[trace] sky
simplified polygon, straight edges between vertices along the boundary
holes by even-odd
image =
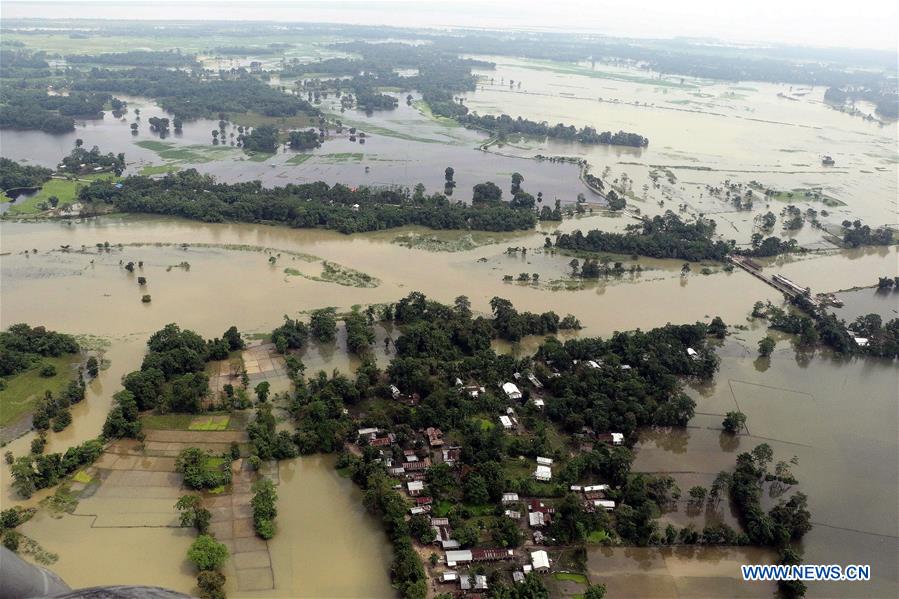
[[[373,0],[369,1],[349,0],[154,0],[0,0],[0,18],[28,17],[199,20],[261,20],[407,26],[412,27],[565,30],[629,37],[674,37],[713,38],[731,42],[778,43],[824,47],[849,47],[899,51],[899,14],[896,0],[869,0],[862,5],[842,0],[641,0],[634,2],[615,0]]]

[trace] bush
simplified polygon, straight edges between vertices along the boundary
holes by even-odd
[[[3,533],[2,542],[3,546],[11,551],[16,552],[18,549],[21,541],[22,535],[14,530],[8,530]]]
[[[198,573],[197,582],[200,590],[199,599],[225,599],[226,595],[223,589],[226,579],[224,575],[215,571],[205,570]]]
[[[231,470],[227,461],[222,464],[216,464],[216,458],[198,448],[191,447],[182,451],[176,460],[176,470],[184,476],[184,481],[187,486],[194,489],[210,489],[231,483]]]
[[[188,550],[188,557],[200,571],[211,570],[216,570],[221,567],[229,555],[227,547],[223,544],[215,540],[212,536],[206,535],[199,535]]]
[[[47,378],[55,376],[57,373],[55,366],[51,364],[44,364],[40,370],[40,375]]]

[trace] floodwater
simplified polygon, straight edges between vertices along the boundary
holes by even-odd
[[[807,493],[814,526],[802,542],[806,563],[871,564],[872,580],[868,583],[810,584],[811,597],[894,597],[899,586],[899,526],[895,516],[899,498],[899,414],[896,407],[899,373],[894,362],[876,359],[838,359],[825,352],[800,354],[782,340],[769,360],[760,360],[752,350],[764,330],[756,326],[729,339],[718,352],[722,357],[720,371],[711,384],[693,388],[689,393],[697,401],[696,416],[686,430],[643,432],[633,470],[671,473],[684,491],[696,483],[707,487],[718,471],[732,468],[737,454],[764,442],[772,446],[777,460],[798,457],[799,463],[793,470],[800,483],[796,489]],[[748,433],[735,438],[721,434],[720,422],[726,412],[737,410],[746,413]],[[729,565],[731,578],[739,576],[738,563],[759,563],[738,559]],[[606,562],[597,556],[591,563],[602,572]],[[709,595],[730,595],[729,586],[719,586],[720,592]],[[778,497],[765,496],[765,505],[774,505]],[[723,503],[719,511],[729,511]]]
[[[719,232],[745,243],[752,231],[753,217],[770,209],[776,215],[788,203],[830,212],[818,220],[832,227],[846,218],[859,218],[871,225],[897,224],[897,122],[878,123],[839,112],[823,104],[824,87],[804,88],[757,82],[734,83],[673,77],[641,70],[604,65],[560,63],[492,56],[497,70],[479,72],[483,79],[477,91],[465,94],[465,105],[481,114],[505,113],[551,124],[559,122],[603,130],[636,132],[651,139],[647,149],[581,145],[554,141],[517,143],[505,149],[520,155],[568,155],[587,158],[596,176],[609,168],[609,179],[622,183],[626,173],[630,200],[645,213],[655,213],[687,203],[690,213],[712,215],[719,223]],[[766,202],[756,190],[753,210],[736,211],[727,199],[716,199],[703,192],[706,185],[720,186],[726,180],[747,184],[752,181],[783,191],[816,187],[847,205],[829,207],[802,197]],[[654,169],[661,174],[657,190],[648,175]],[[827,154],[837,162],[833,167],[822,167],[821,160]],[[810,233],[797,239],[805,245],[816,236]],[[675,183],[666,181],[665,167],[675,176]]]
[[[353,109],[341,114],[333,99],[325,100],[322,109],[334,119],[341,119],[345,127],[341,135],[334,134],[319,148],[304,153],[282,148],[274,155],[250,157],[230,143],[238,133],[235,124],[226,124],[225,137],[229,144],[212,145],[211,130],[220,128],[217,120],[201,119],[185,122],[181,133],[171,132],[163,138],[149,130],[149,117],[171,117],[147,98],[120,96],[129,104],[129,111],[119,120],[107,111],[101,119],[77,121],[75,132],[57,135],[34,131],[3,130],[2,134],[3,156],[52,168],[73,149],[76,139],[82,139],[86,147],[98,146],[103,152],[126,153],[127,174],[138,174],[144,167],[166,165],[175,168],[193,168],[229,183],[258,180],[269,186],[324,181],[333,184],[410,187],[421,181],[430,192],[443,192],[445,167],[455,168],[456,198],[467,201],[475,184],[490,180],[507,190],[513,171],[525,172],[534,195],[541,190],[550,206],[556,197],[569,204],[587,188],[578,180],[579,168],[574,164],[533,161],[525,157],[489,155],[477,149],[487,138],[486,134],[466,129],[451,122],[428,118],[416,107],[407,105],[403,96],[397,110],[369,115]],[[365,144],[349,140],[348,127],[355,127],[366,132]],[[129,126],[135,119],[135,109],[140,109],[139,133],[133,136]]]
[[[149,334],[171,321],[213,337],[233,324],[246,333],[267,333],[283,319],[322,306],[351,307],[395,300],[417,289],[445,303],[462,294],[470,296],[474,309],[487,313],[492,296],[508,297],[521,309],[576,314],[590,336],[721,316],[730,324],[749,324],[722,347],[722,370],[712,385],[694,390],[698,414],[686,432],[646,431],[637,454],[636,470],[673,472],[683,488],[708,483],[718,470],[731,467],[736,454],[764,440],[782,457],[799,456],[801,489],[808,493],[816,526],[804,542],[807,562],[872,563],[875,579],[865,590],[866,596],[881,596],[896,588],[897,422],[897,368],[879,360],[838,361],[825,355],[798,355],[782,340],[770,361],[758,362],[751,350],[764,330],[746,317],[754,300],[782,301],[778,294],[745,272],[680,275],[680,261],[639,261],[647,270],[639,276],[557,291],[542,280],[566,276],[568,257],[541,252],[544,231],[494,236],[494,242],[458,252],[432,252],[392,243],[397,237],[428,232],[415,228],[346,237],[335,232],[252,225],[209,224],[150,217],[107,217],[83,222],[0,223],[4,254],[0,266],[3,300],[0,327],[21,321],[108,339],[109,368],[90,384],[87,399],[73,409],[74,422],[64,433],[50,433],[48,451],[58,451],[98,434],[121,375],[138,367]],[[280,534],[272,543],[277,590],[280,596],[317,596],[328,585],[339,585],[335,593],[388,595],[389,552],[376,524],[361,513],[357,494],[348,481],[339,478],[326,458],[305,458],[281,465]],[[24,531],[61,556],[57,569],[76,586],[110,582],[99,555],[127,553],[105,549],[93,553],[66,549],[77,540],[105,547],[152,547],[165,557],[146,576],[185,591],[193,581],[182,556],[187,539],[167,529],[94,529],[79,515],[57,521],[38,517]],[[608,574],[610,588],[640,588],[651,596],[669,585],[707,595],[734,593],[737,562],[766,559],[740,550],[703,550],[691,559],[649,548],[590,554],[590,568],[599,573],[633,566],[631,573]],[[766,266],[818,292],[872,283],[871,276],[896,267],[897,247],[814,254],[789,260],[771,260]],[[285,274],[286,267],[312,274],[322,258],[377,277],[378,287],[356,287]],[[309,348],[304,356],[310,370],[355,367],[335,345]],[[736,407],[748,414],[751,437],[724,443],[718,430],[723,413]],[[664,514],[663,523],[734,521],[734,515],[725,504],[717,514],[689,514],[684,508]],[[137,558],[115,570],[117,578],[145,581]],[[504,283],[502,275],[540,271],[541,284]],[[816,595],[852,596],[856,588],[816,587]],[[142,304],[136,274],[147,276],[152,303]],[[128,274],[118,261],[145,261],[142,273]],[[12,503],[7,467],[3,469],[3,505]],[[26,453],[31,434],[8,446],[16,454]],[[326,564],[353,564],[337,581]],[[585,224],[573,218],[558,227],[567,230]],[[507,254],[506,247],[528,247],[528,254]],[[619,223],[602,214],[580,220]],[[510,351],[526,351],[535,340],[527,340]],[[97,252],[95,244],[109,241],[110,252]],[[446,240],[465,234],[444,231],[438,236]],[[703,578],[701,567],[714,565],[714,574]],[[389,359],[378,344],[379,361]],[[671,578],[657,578],[662,566]],[[267,257],[280,254],[273,267]]]
[[[0,222],[1,328],[20,321],[104,339],[111,366],[90,383],[86,400],[73,408],[73,425],[48,437],[48,451],[59,451],[98,435],[122,375],[138,367],[149,335],[171,321],[212,338],[234,324],[245,333],[268,333],[287,315],[294,317],[321,306],[349,307],[393,301],[415,290],[446,303],[466,294],[477,311],[488,312],[492,296],[508,297],[519,309],[577,315],[590,335],[721,317],[730,324],[748,326],[723,345],[721,371],[713,384],[689,391],[697,400],[697,416],[686,431],[643,431],[634,469],[673,474],[684,491],[694,484],[708,485],[719,470],[731,468],[737,453],[768,441],[780,458],[800,457],[796,471],[816,524],[803,543],[807,563],[871,563],[874,580],[866,585],[810,585],[814,597],[895,596],[899,586],[896,513],[899,372],[893,363],[797,353],[782,336],[771,360],[758,361],[753,348],[764,330],[746,317],[755,300],[782,302],[780,294],[742,271],[724,272],[718,265],[680,277],[680,261],[612,258],[644,269],[640,274],[589,283],[571,280],[567,255],[542,249],[545,235],[577,229],[621,230],[633,220],[600,212],[525,232],[471,235],[411,228],[344,237],[336,232],[236,224],[207,224],[155,217],[110,217],[80,222]],[[645,149],[527,141],[480,149],[486,135],[432,119],[402,99],[396,111],[366,115],[354,110],[340,114],[328,99],[322,109],[368,133],[364,146],[342,135],[305,154],[287,151],[255,162],[235,148],[210,144],[216,120],[193,120],[154,148],[146,120],[163,112],[146,99],[130,98],[127,118],[83,121],[71,135],[2,131],[3,155],[53,167],[79,138],[105,152],[125,152],[130,174],[155,164],[197,169],[230,182],[258,179],[269,185],[322,180],[357,185],[426,185],[430,191],[442,191],[444,167],[454,166],[458,199],[467,199],[473,184],[492,179],[506,189],[512,172],[523,173],[525,190],[569,202],[584,191],[575,165],[528,160],[536,154],[585,157],[608,184],[626,187],[630,203],[647,215],[678,208],[715,217],[722,235],[747,242],[760,212],[779,212],[788,201],[755,199],[753,210],[736,211],[727,200],[710,197],[704,186],[753,181],[782,190],[817,187],[846,205],[827,206],[799,195],[791,203],[819,210],[819,220],[831,229],[847,217],[873,225],[896,224],[897,174],[896,123],[881,125],[835,111],[822,103],[823,90],[674,79],[654,80],[646,72],[602,66],[567,66],[498,57],[498,69],[464,101],[472,110],[639,133],[651,138]],[[330,458],[312,457],[280,463],[279,533],[271,543],[277,596],[389,596],[389,547],[376,522],[363,513],[358,491],[335,472]],[[90,516],[67,516],[57,521],[42,513],[22,529],[61,559],[52,567],[74,586],[120,582],[157,584],[192,593],[195,577],[184,557],[190,534],[168,528],[106,528],[93,526]],[[722,596],[771,596],[772,585],[739,583],[739,564],[771,562],[771,552],[751,548],[645,549],[591,549],[588,568],[616,596]],[[763,266],[819,293],[869,285],[896,272],[899,250],[893,246],[764,259]],[[844,319],[870,311],[895,316],[895,298],[864,289],[842,294]],[[304,350],[307,371],[354,369],[341,336],[336,343]],[[377,287],[354,287],[318,279],[323,259],[377,278]],[[691,513],[683,505],[664,514],[661,523],[737,522],[726,502],[713,512]],[[733,439],[720,436],[722,414],[735,408],[747,413],[750,434]],[[831,247],[821,231],[808,225],[790,235],[805,246]],[[463,251],[429,251],[396,243],[411,236],[426,237]],[[6,467],[0,468],[3,506],[15,503]],[[540,339],[528,338],[518,345],[496,344],[502,351],[531,352]],[[382,365],[389,359],[381,339],[396,332],[379,329],[375,350]],[[16,455],[27,453],[30,433],[7,446]],[[539,274],[539,283],[503,282],[523,272]],[[143,271],[129,275],[119,262],[144,261]],[[133,109],[141,108],[141,132],[132,137]],[[835,157],[835,167],[821,167],[824,153]],[[137,275],[148,277],[147,290],[138,288]],[[507,247],[527,247],[527,253],[507,253]],[[509,90],[508,80],[522,81],[521,89]]]

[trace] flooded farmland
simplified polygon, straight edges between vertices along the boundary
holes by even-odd
[[[822,59],[816,85],[720,80],[658,72],[650,61],[637,58],[543,60],[536,41],[503,54],[490,34],[454,47],[465,33],[391,31],[389,37],[327,25],[218,24],[204,39],[186,23],[161,24],[145,37],[132,22],[108,35],[102,23],[34,31],[28,22],[6,32],[2,56],[48,64],[1,81],[2,156],[14,161],[0,208],[0,331],[20,322],[70,334],[100,362],[63,430],[36,433],[29,412],[3,431],[9,466],[0,465],[0,506],[38,509],[18,530],[27,538],[24,558],[48,566],[73,587],[145,583],[205,597],[187,552],[197,535],[182,526],[174,503],[193,487],[209,511],[208,530],[230,553],[220,568],[228,597],[440,599],[446,589],[464,598],[468,573],[489,575],[491,592],[517,582],[536,549],[547,549],[545,580],[553,597],[582,598],[590,584],[604,583],[609,597],[773,597],[777,583],[742,581],[740,565],[778,563],[775,534],[750,547],[745,505],[703,495],[740,455],[765,442],[796,476],[757,480],[764,512],[795,492],[806,493],[813,528],[790,539],[806,564],[871,564],[867,584],[809,582],[809,597],[896,597],[899,592],[899,374],[895,360],[872,357],[880,339],[849,357],[774,323],[751,315],[756,301],[798,315],[771,275],[792,280],[789,296],[833,294],[828,311],[847,322],[874,312],[886,322],[899,316],[899,289],[875,289],[899,274],[899,246],[874,238],[843,239],[867,226],[899,231],[899,123],[879,110],[896,77],[885,70],[879,90],[822,83],[832,65]],[[429,363],[393,362],[398,371],[356,380],[372,362],[384,371],[404,349],[395,342],[415,320],[367,321],[373,338],[353,339],[348,312],[380,308],[416,291],[447,305],[465,295],[475,316],[492,316],[491,299],[506,298],[520,311],[575,316],[581,325],[558,332],[561,340],[724,319],[727,336],[696,326],[693,348],[673,334],[628,364],[579,360],[567,371],[553,359],[522,367],[470,368],[452,355],[481,360],[472,344],[456,352],[461,331],[517,358],[534,355],[544,335],[502,332],[499,318],[484,337],[477,328],[452,330],[453,350],[421,349]],[[209,339],[202,362],[182,371],[210,381],[191,408],[173,408],[175,372],[165,372],[135,430],[109,437],[97,459],[66,471],[62,482],[24,499],[13,488],[12,470],[98,437],[128,373],[141,368],[151,335],[171,322]],[[68,133],[44,133],[27,105],[102,88],[98,71],[129,92],[100,100]],[[557,510],[579,500],[576,534],[499,507],[495,485],[481,493],[475,474],[488,463],[522,494],[521,508],[535,512],[534,496]],[[657,502],[632,476],[594,496],[587,486],[611,480],[617,448],[601,446],[582,474],[575,457],[603,439],[618,446],[622,421],[631,472],[671,476],[683,494]],[[478,216],[417,219],[445,199],[408,194],[402,207],[366,195],[364,190],[414,189],[421,182],[428,194],[445,193],[459,215],[523,214],[527,230],[495,233],[511,222],[478,222]],[[276,211],[260,187],[149,181],[191,168],[227,184],[259,182],[264,188],[315,182],[346,185],[331,195],[297,191]],[[293,329],[309,388],[293,384],[297,365],[273,329],[325,306],[336,310],[333,336]],[[78,202],[78,189],[122,165],[59,164],[81,144],[124,157],[124,172],[91,204]],[[126,43],[161,81],[181,81],[183,98],[136,80],[117,81],[135,56],[80,59],[74,55],[116,51]],[[558,236],[595,229],[649,239],[646,245],[621,243],[618,252],[565,249]],[[580,383],[576,399],[609,403],[608,413],[562,417],[554,376]],[[695,415],[674,385],[654,384],[676,370],[648,362],[656,351],[679,358],[678,375],[721,365],[712,379],[683,381]],[[209,452],[216,485],[193,485],[176,458],[192,446]],[[625,139],[568,141],[567,129],[529,138],[542,122],[626,133]],[[452,547],[516,551],[497,564],[450,564]],[[509,376],[527,392],[498,420],[492,386]],[[637,505],[647,508],[665,539],[626,530]],[[277,492],[277,520],[258,516],[254,495],[269,480]],[[695,249],[687,228],[709,217],[716,227],[695,245],[733,240],[737,248]],[[671,211],[683,219],[684,229],[637,233],[645,219]],[[457,375],[492,390],[472,401],[448,399]],[[470,118],[473,113],[528,118],[520,129]],[[705,45],[686,65],[703,72],[717,51]],[[489,461],[465,452],[501,432]],[[523,460],[555,463],[555,478],[540,479]],[[799,246],[750,253],[767,235]],[[253,152],[244,132],[274,125]],[[151,121],[183,118],[172,133],[151,130]],[[722,431],[736,411],[747,419],[733,434]],[[476,184],[496,182],[508,207]],[[604,520],[595,496],[618,502]],[[36,353],[27,375],[48,377]],[[54,176],[28,173],[28,166],[60,167]],[[591,56],[603,56],[606,41],[590,38]],[[644,49],[655,57],[668,54],[658,39]],[[432,464],[449,465],[446,488]],[[222,334],[234,325],[248,347]],[[22,411],[40,397],[26,387]],[[661,410],[680,400],[679,420]],[[567,43],[533,30],[533,40]],[[832,102],[833,88],[847,96],[842,107]],[[329,221],[335,203],[347,222]],[[424,322],[435,336],[446,323]],[[559,202],[563,215],[540,214]]]
[[[121,376],[139,365],[149,333],[172,321],[211,337],[233,324],[249,333],[270,331],[283,318],[329,304],[340,309],[395,300],[415,289],[448,303],[457,295],[469,295],[476,310],[487,312],[493,295],[510,298],[520,308],[576,314],[585,326],[582,335],[606,335],[616,330],[722,317],[730,324],[743,324],[754,300],[781,301],[773,291],[742,271],[681,277],[679,261],[647,261],[643,278],[563,291],[502,281],[501,272],[565,270],[566,257],[539,254],[542,234],[518,234],[499,242],[457,252],[433,252],[392,243],[404,230],[348,237],[335,233],[249,225],[206,225],[173,219],[108,217],[81,223],[2,223],[4,252],[0,282],[4,290],[3,326],[22,321],[110,339],[105,355],[112,365],[88,387],[88,400],[73,408],[74,424],[63,433],[49,435],[48,450],[57,451],[97,435]],[[719,470],[732,467],[736,453],[765,440],[781,455],[799,457],[798,479],[810,497],[816,526],[804,541],[806,554],[824,562],[845,560],[845,547],[868,547],[860,555],[872,562],[881,590],[897,583],[894,563],[897,533],[890,517],[897,500],[896,451],[896,365],[865,359],[846,361],[797,353],[783,341],[767,364],[759,364],[750,351],[761,331],[754,325],[721,348],[722,368],[713,385],[694,390],[698,414],[685,433],[648,431],[637,452],[636,470],[675,473],[683,488],[710,480]],[[329,551],[352,551],[360,577],[342,580],[344,597],[370,585],[376,595],[388,594],[385,550],[375,533],[356,536],[360,526],[374,530],[375,524],[363,514],[351,484],[339,478],[325,458],[303,458],[281,465],[282,523],[298,533],[276,537],[271,549],[279,596],[316,596],[318,580],[304,564],[339,558]],[[591,550],[590,565],[612,589],[643,589],[637,595],[656,596],[674,580],[678,588],[730,593],[742,553],[700,549],[695,561],[661,549]],[[177,530],[147,530],[136,536],[128,529],[94,531],[82,516],[66,516],[60,521],[42,517],[29,524],[25,532],[61,556],[58,571],[76,584],[90,584],[102,569],[102,551],[91,559],[99,570],[87,568],[67,546],[86,534],[91,543],[148,544],[174,556],[172,567],[159,581],[188,592],[194,580],[181,570],[185,536]],[[820,290],[868,282],[871,272],[885,272],[896,265],[896,249],[827,254],[769,265]],[[380,282],[373,288],[284,274],[291,263],[310,269],[310,256],[364,272]],[[722,447],[718,422],[735,405],[748,415],[751,435]],[[312,345],[304,357],[310,370],[351,369],[342,350]],[[142,305],[136,285],[119,261],[142,260],[153,302]],[[690,568],[717,563],[710,580],[694,580]],[[533,255],[511,257],[504,251],[508,245],[531,247]],[[4,503],[18,500],[11,495],[7,469],[3,469]],[[316,550],[313,538],[347,539]],[[12,452],[24,451],[31,434],[10,444]],[[683,526],[685,514],[671,513],[663,518]],[[360,541],[376,543],[369,550],[356,551]],[[95,244],[109,241],[110,251],[97,251]],[[837,587],[827,587],[831,597],[845,593]],[[625,567],[621,577],[604,574]],[[311,521],[308,505],[319,505]],[[187,261],[190,269],[168,267]],[[274,266],[266,258],[281,253]],[[835,530],[845,542],[833,543]]]

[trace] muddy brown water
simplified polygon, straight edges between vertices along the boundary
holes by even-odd
[[[777,293],[744,272],[681,276],[679,261],[641,261],[648,269],[641,278],[593,284],[577,291],[502,282],[502,274],[539,270],[542,279],[565,276],[569,257],[539,253],[544,232],[498,236],[498,243],[460,252],[428,252],[391,243],[398,236],[420,228],[347,237],[336,233],[250,225],[210,225],[171,219],[110,217],[83,223],[1,223],[3,255],[0,267],[3,301],[0,325],[26,321],[77,334],[94,334],[108,339],[111,367],[90,383],[87,400],[73,409],[74,423],[64,432],[50,435],[48,451],[59,451],[98,434],[122,375],[139,366],[148,334],[172,321],[211,337],[234,324],[247,333],[269,332],[282,318],[328,304],[340,308],[395,300],[416,289],[447,303],[461,293],[470,296],[474,309],[486,312],[493,295],[509,298],[521,309],[577,314],[588,336],[722,316],[728,323],[748,325],[721,348],[722,369],[713,386],[694,390],[698,414],[685,433],[646,432],[637,455],[636,470],[674,472],[685,489],[732,465],[736,453],[766,439],[781,457],[799,456],[801,489],[808,493],[816,526],[804,542],[807,562],[871,563],[875,578],[867,596],[886,596],[898,583],[895,568],[897,484],[897,366],[875,360],[838,361],[823,355],[797,357],[787,341],[781,341],[770,361],[760,365],[752,350],[764,330],[746,318],[754,300],[782,301]],[[377,523],[362,513],[357,492],[321,457],[281,463],[280,533],[271,546],[279,596],[318,596],[329,588],[343,596],[389,595],[389,549]],[[173,529],[97,529],[79,515],[53,520],[42,514],[23,530],[61,558],[54,568],[74,585],[150,581],[190,593],[195,578],[184,558],[190,536]],[[685,595],[719,596],[752,591],[736,582],[738,562],[765,560],[751,550],[666,556],[657,549],[615,551],[591,550],[590,571],[612,589],[643,588],[650,596],[673,584]],[[824,254],[771,262],[770,268],[821,291],[870,284],[872,275],[895,267],[896,248]],[[227,249],[233,245],[259,246],[314,255],[380,278],[379,287],[357,288],[286,275],[287,253],[272,268],[264,252]],[[304,357],[310,370],[353,369],[339,340],[331,347],[311,347]],[[723,413],[737,406],[749,416],[750,437],[723,444],[718,429]],[[136,280],[119,265],[119,260],[142,260],[153,302],[142,305]],[[851,596],[858,587],[814,586],[815,594]],[[3,505],[18,501],[10,491],[8,468],[2,470]],[[528,339],[519,345],[497,344],[506,351],[531,351],[540,340]],[[94,244],[104,242],[141,245],[97,253]],[[666,569],[665,579],[639,567],[646,560]],[[30,434],[8,446],[16,454],[26,453]],[[681,526],[692,518],[682,510],[664,517]],[[505,254],[507,246],[528,246],[527,256]],[[146,546],[158,557],[149,566],[139,556]],[[87,253],[57,251],[61,244],[87,247]],[[217,244],[213,247],[178,248],[179,243]],[[597,214],[586,221],[618,222]],[[559,226],[565,230],[584,224],[573,220]],[[167,267],[188,260],[191,270]]]

